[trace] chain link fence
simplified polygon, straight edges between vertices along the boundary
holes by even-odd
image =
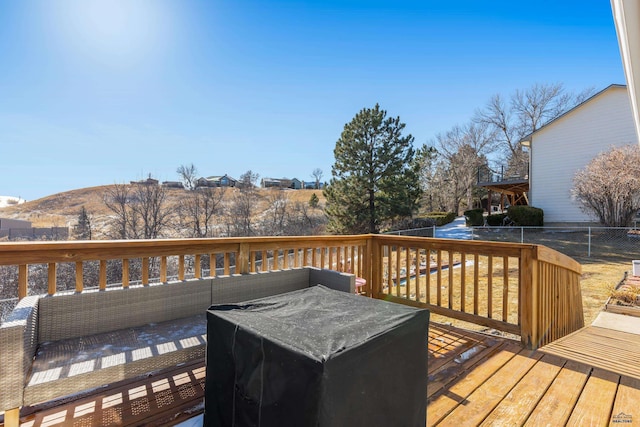
[[[540,244],[575,258],[586,258],[609,259],[616,261],[623,261],[640,259],[640,228],[584,227],[515,227],[464,227],[453,230],[445,230],[435,227],[397,231],[391,232],[386,234],[397,235],[448,238],[502,242]]]
[[[475,227],[470,229],[470,238],[474,240],[499,241],[539,244],[543,245],[572,257],[585,258],[612,259],[618,261],[640,259],[640,230],[632,228],[595,227]]]

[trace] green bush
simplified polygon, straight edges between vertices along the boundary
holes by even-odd
[[[421,220],[427,221],[437,226],[441,226],[449,223],[453,221],[456,217],[455,213],[451,212],[431,212],[419,218]]]
[[[503,224],[504,219],[507,215],[502,213],[500,214],[494,214],[487,216],[487,225],[492,226],[502,226]]]
[[[464,211],[464,214],[467,226],[484,226],[484,218],[483,216],[484,210],[480,208],[481,209],[473,209]]]
[[[519,226],[543,226],[543,210],[541,209],[530,206],[510,206],[507,211],[507,214],[514,223]]]

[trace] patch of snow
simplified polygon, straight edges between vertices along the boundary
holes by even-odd
[[[26,202],[27,201],[18,197],[8,196],[0,196],[0,208],[5,207],[12,206]]]

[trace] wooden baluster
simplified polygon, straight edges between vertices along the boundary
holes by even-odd
[[[166,283],[167,281],[167,256],[161,256],[160,273],[160,282],[162,283]]]
[[[295,248],[293,249],[294,263],[294,268],[298,268],[299,266],[299,250]]]
[[[6,427],[18,427],[20,424],[20,408],[13,408],[5,411],[4,416],[4,424],[2,424]]]
[[[411,248],[407,247],[405,249],[405,272],[406,270],[405,277],[405,297],[409,300],[411,297],[411,289],[410,284],[411,280],[411,258],[410,260],[411,252]]]
[[[184,254],[180,254],[178,257],[178,278],[179,282],[184,280],[185,272],[185,258]]]
[[[453,303],[454,275],[454,259],[452,251],[448,251],[448,308],[453,309]]]
[[[466,257],[466,253],[461,253],[461,271],[460,275],[461,279],[461,297],[460,310],[465,313],[466,309]]]
[[[83,290],[83,261],[79,261],[75,263],[75,288],[76,292],[82,292]]]
[[[324,248],[320,248],[320,268],[325,268],[325,259],[326,255],[325,254],[327,249],[323,247]]]
[[[57,280],[56,274],[57,268],[57,264],[55,263],[49,263],[48,266],[48,295],[54,295],[56,292],[56,288],[57,288],[56,284]]]
[[[250,256],[250,271],[251,273],[255,273],[256,271],[256,253],[255,251],[251,251]]]
[[[421,303],[421,262],[422,248],[415,248],[415,259],[413,263],[415,271],[415,285],[416,301]]]
[[[122,287],[124,288],[128,288],[129,286],[129,259],[123,259],[122,262]]]
[[[442,290],[441,292],[442,284],[442,252],[439,248],[437,251],[437,262],[436,266],[437,276],[437,290],[436,288],[437,294],[436,298],[437,300],[437,306],[442,306]]]
[[[508,299],[509,293],[509,257],[505,256],[503,259],[503,301],[502,320],[506,322],[508,318],[508,307],[509,303]]]
[[[474,303],[473,309],[474,315],[478,315],[479,311],[479,254],[474,254]]]
[[[262,256],[261,267],[260,271],[264,272],[269,271],[269,265],[268,252],[265,250],[262,251]]]
[[[20,264],[18,270],[18,298],[21,299],[26,297],[28,293],[28,270],[26,264]]]
[[[355,256],[356,247],[351,245],[350,250],[350,267],[349,272],[355,275],[358,275],[359,271],[358,267],[356,264],[356,254]]]
[[[493,303],[492,299],[493,295],[493,256],[489,254],[488,259],[488,268],[487,299],[487,317],[492,319],[492,307]]]
[[[392,251],[392,247],[390,244],[389,246],[385,246],[385,248],[387,252],[387,280],[388,294],[391,295],[393,290],[393,273],[392,269],[393,263]]]
[[[249,244],[245,243],[241,243],[239,246],[239,250],[236,254],[236,263],[235,274],[247,274],[249,271],[249,257],[251,252]]]
[[[425,279],[426,285],[425,283],[426,291],[426,303],[429,304],[431,303],[431,289],[430,291],[431,285],[431,249],[427,248],[425,251],[425,275],[426,281]]]
[[[217,261],[216,256],[214,253],[210,253],[209,256],[210,271],[209,276],[212,277],[216,277],[216,267]]]
[[[311,251],[311,265],[315,267],[318,267],[317,262],[317,253],[318,249],[316,248],[312,248]]]
[[[329,269],[334,270],[336,270],[336,266],[334,264],[334,248],[330,247],[328,249],[328,254],[329,258],[328,263],[329,261]]]
[[[107,261],[105,260],[100,260],[99,263],[99,289],[102,290],[106,290],[107,280]]]
[[[395,284],[395,290],[396,296],[400,296],[400,292],[401,264],[401,247],[397,245],[395,253],[396,279]]]
[[[279,270],[279,251],[278,249],[274,249],[273,252],[273,269],[275,270]]]
[[[194,264],[194,276],[197,280],[201,278],[201,254],[197,254],[195,255]]]
[[[225,252],[224,255],[224,267],[223,274],[226,276],[230,275],[230,254],[229,252]]]
[[[141,265],[142,270],[141,274],[142,284],[144,285],[148,285],[149,283],[149,274],[150,262],[149,257],[143,257],[142,260],[142,267]]]

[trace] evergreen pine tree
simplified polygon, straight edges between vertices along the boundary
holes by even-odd
[[[414,139],[411,135],[401,136],[406,124],[400,122],[400,118],[386,118],[387,113],[376,104],[373,109],[364,108],[346,125],[334,149],[335,162],[332,168],[332,178],[324,193],[327,200],[328,230],[337,234],[359,233],[378,233],[382,225],[394,220],[410,217],[417,208],[421,192],[418,179],[412,144]]]
[[[319,204],[319,200],[318,196],[314,193],[313,193],[310,198],[309,202],[309,206],[313,208],[317,208]]]
[[[91,222],[90,216],[83,205],[78,217],[78,221],[74,228],[74,235],[77,240],[91,240],[92,237]]]

